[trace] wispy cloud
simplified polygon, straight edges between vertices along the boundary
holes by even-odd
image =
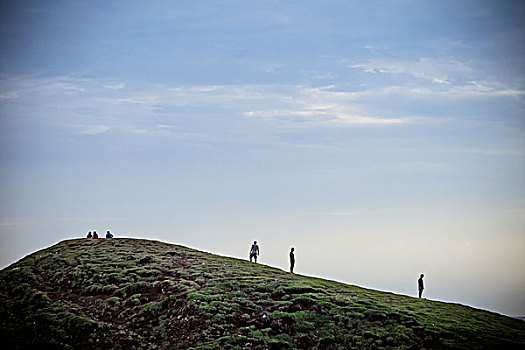
[[[360,97],[368,92],[353,92],[337,91],[334,86],[313,87],[296,86],[289,87],[289,91],[279,99],[287,108],[279,109],[263,109],[247,111],[245,115],[249,117],[270,118],[282,121],[286,121],[298,123],[302,123],[306,125],[366,125],[371,126],[405,124],[415,121],[415,119],[407,116],[395,116],[400,113],[394,111],[389,114],[374,112],[373,108],[369,108],[365,105],[359,103]]]
[[[157,129],[164,130],[170,130],[175,128],[176,127],[172,125],[162,124],[157,124],[156,127]]]
[[[9,227],[21,225],[21,222],[17,220],[1,219],[0,220],[0,227]]]
[[[0,79],[0,95],[21,97],[34,94],[46,96],[57,95],[74,95],[86,92],[97,84],[92,79],[77,78],[66,76],[49,76],[45,77],[25,76],[8,76]]]
[[[404,74],[416,78],[429,81],[429,82],[449,84],[458,79],[463,79],[467,76],[474,76],[476,71],[460,61],[452,60],[445,61],[441,60],[425,58],[421,58],[417,60],[407,61],[401,61],[382,59],[373,59],[363,63],[348,64],[348,68],[361,70],[366,73],[396,75]]]
[[[86,89],[78,85],[72,84],[68,82],[58,81],[53,81],[55,82],[51,82],[47,85],[44,85],[40,87],[45,93],[53,93],[51,94],[59,93],[72,94],[70,93],[84,92],[87,90]]]
[[[147,105],[149,105],[153,103],[158,98],[151,96],[147,97],[139,98],[119,98],[115,100],[114,101],[118,103],[127,104]]]
[[[77,130],[77,134],[92,135],[101,134],[106,132],[110,130],[110,127],[106,125],[78,125],[75,127]]]
[[[105,88],[111,90],[120,90],[124,88],[126,84],[120,83],[116,84],[107,84],[102,86]]]
[[[335,125],[339,124],[344,125],[386,125],[401,124],[410,122],[410,118],[387,118],[369,117],[342,113],[338,112],[336,107],[334,108],[327,108],[322,110],[318,109],[315,106],[310,109],[292,110],[263,110],[246,112],[245,115],[249,117],[270,118],[278,118],[290,120],[292,119],[298,122],[302,122],[314,125],[316,124]]]
[[[358,69],[375,74],[405,74],[425,80],[420,84],[396,84],[360,87],[360,89],[335,85],[315,86],[272,84],[206,85],[146,85],[134,86],[129,83],[69,77],[65,76],[40,78],[32,77],[14,77],[3,79],[0,89],[0,98],[5,101],[10,100],[35,116],[44,116],[55,123],[71,127],[78,134],[94,135],[112,131],[134,134],[163,135],[195,140],[209,138],[206,124],[199,123],[199,129],[194,128],[190,118],[205,118],[210,125],[228,120],[232,123],[243,123],[242,120],[262,120],[271,128],[285,127],[289,128],[342,127],[391,127],[435,121],[435,117],[408,111],[402,101],[412,104],[419,99],[438,99],[443,103],[471,98],[522,96],[524,91],[507,87],[502,84],[485,80],[468,80],[460,83],[448,73],[455,70],[468,75],[471,69],[458,62],[449,62],[436,71],[446,72],[432,75],[429,67],[434,63],[420,59],[413,68],[407,63],[370,63],[354,65],[352,69]],[[387,100],[397,102],[386,108],[382,108]],[[177,129],[177,125],[183,122],[189,127]]]
[[[489,149],[484,149],[478,148],[479,149],[466,148],[444,149],[440,151],[444,153],[463,154],[473,154],[491,156],[508,156],[525,157],[525,149],[516,147],[518,148],[512,149],[493,149],[487,148]]]
[[[377,75],[386,75],[396,78],[395,83],[367,90],[367,94],[383,94],[412,95],[462,98],[473,97],[508,96],[519,96],[525,94],[525,90],[506,86],[499,82],[490,80],[477,70],[462,62],[455,60],[443,60],[424,58],[411,61],[399,61],[384,59],[376,59],[361,63],[348,64],[348,68],[360,70],[365,73]]]
[[[15,99],[19,98],[19,94],[15,92],[8,92],[4,93],[1,93],[0,95],[0,99],[3,100],[8,100]]]

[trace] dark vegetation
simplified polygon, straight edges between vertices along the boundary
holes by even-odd
[[[234,349],[510,349],[525,349],[525,322],[496,314],[455,304],[429,301],[356,287],[322,279],[290,274],[277,269],[236,259],[218,256],[178,246],[154,241],[131,239],[79,239],[65,241],[27,257],[0,272],[0,336],[5,349]]]

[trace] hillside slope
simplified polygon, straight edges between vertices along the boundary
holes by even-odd
[[[242,260],[218,256],[175,245],[155,241],[132,239],[78,239],[65,241],[30,255],[0,272],[0,337],[9,349],[134,349],[194,348],[203,349],[276,349],[289,348],[312,349],[450,349],[525,348],[525,322],[496,314],[459,305],[424,300],[361,288],[331,281],[286,273],[281,270]]]

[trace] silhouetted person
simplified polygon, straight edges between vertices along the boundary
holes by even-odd
[[[92,233],[90,230],[87,235],[87,238],[92,238]]]
[[[113,238],[113,234],[110,233],[110,231],[107,231],[106,236],[106,238]]]
[[[96,231],[93,232],[93,237],[94,239],[98,239],[98,233],[97,235]]]
[[[255,262],[257,262],[257,258],[259,254],[259,246],[257,245],[257,241],[254,241],[254,243],[251,247],[250,251],[250,255],[249,256],[251,262],[253,257]]]
[[[289,252],[290,262],[290,272],[293,273],[293,271],[295,263],[294,249],[292,246],[290,253]]]
[[[420,297],[421,299],[424,288],[424,284],[423,280],[424,274],[421,274],[419,279],[418,280],[418,285],[419,299]]]

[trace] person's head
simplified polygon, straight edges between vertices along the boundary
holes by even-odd
[[[108,229],[107,234],[110,234],[110,231]]]
[[[257,244],[257,241],[254,241],[254,244]]]
[[[292,253],[294,251],[294,247],[292,247],[291,249]]]
[[[423,278],[424,276],[424,274],[422,274],[421,273],[420,278]]]

